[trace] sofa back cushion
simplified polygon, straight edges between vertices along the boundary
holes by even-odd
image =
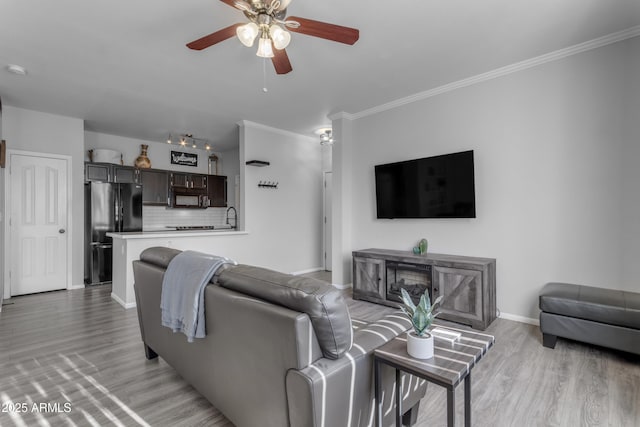
[[[176,249],[165,247],[151,247],[142,251],[140,255],[140,260],[166,269],[169,264],[175,256],[182,252]]]
[[[221,273],[218,279],[220,286],[307,314],[311,320],[313,327],[324,357],[331,359],[338,359],[351,348],[353,336],[351,322],[347,306],[340,291],[325,282],[311,278],[290,275],[258,267],[245,265],[239,265],[228,268]]]

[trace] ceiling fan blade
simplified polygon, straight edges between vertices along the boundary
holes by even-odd
[[[297,22],[301,25],[297,28],[286,26],[289,31],[326,39],[342,43],[352,45],[359,39],[359,30],[352,28],[322,22],[298,17],[287,17],[285,21],[293,21]]]
[[[281,50],[273,49],[274,55],[271,59],[277,74],[286,74],[292,71],[292,67],[285,49]]]
[[[187,47],[194,50],[202,50],[211,46],[218,43],[228,39],[236,35],[236,28],[243,24],[237,23],[213,33],[191,42],[187,44]]]

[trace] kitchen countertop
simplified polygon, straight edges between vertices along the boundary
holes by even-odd
[[[245,235],[250,234],[246,231],[241,231],[229,229],[207,230],[185,230],[158,229],[139,232],[109,232],[106,235],[115,239],[125,239],[123,240],[134,239],[162,238],[189,237],[233,235]]]
[[[226,229],[210,230],[190,230],[180,231],[159,227],[151,228],[158,231],[124,232],[111,232],[106,234],[113,239],[112,298],[125,308],[132,308],[136,306],[134,283],[133,262],[139,259],[141,253],[149,247],[158,246],[216,254],[222,254],[231,258],[244,259],[250,232]]]

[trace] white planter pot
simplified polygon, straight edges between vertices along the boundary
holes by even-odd
[[[121,153],[114,150],[97,148],[98,149],[93,149],[93,162],[111,163],[116,164],[121,164]]]
[[[409,355],[415,358],[420,359],[428,359],[434,357],[434,339],[432,335],[428,333],[423,336],[424,337],[417,336],[413,330],[407,332],[407,351]]]

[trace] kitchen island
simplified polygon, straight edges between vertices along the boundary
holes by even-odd
[[[182,250],[193,250],[228,257],[240,262],[250,262],[245,259],[247,254],[248,232],[225,229],[218,230],[200,230],[178,231],[166,230],[135,232],[115,232],[106,234],[113,239],[113,256],[112,289],[111,297],[126,309],[136,307],[135,295],[133,287],[134,281],[132,262],[138,259],[141,252],[149,247],[160,246],[169,247]]]

